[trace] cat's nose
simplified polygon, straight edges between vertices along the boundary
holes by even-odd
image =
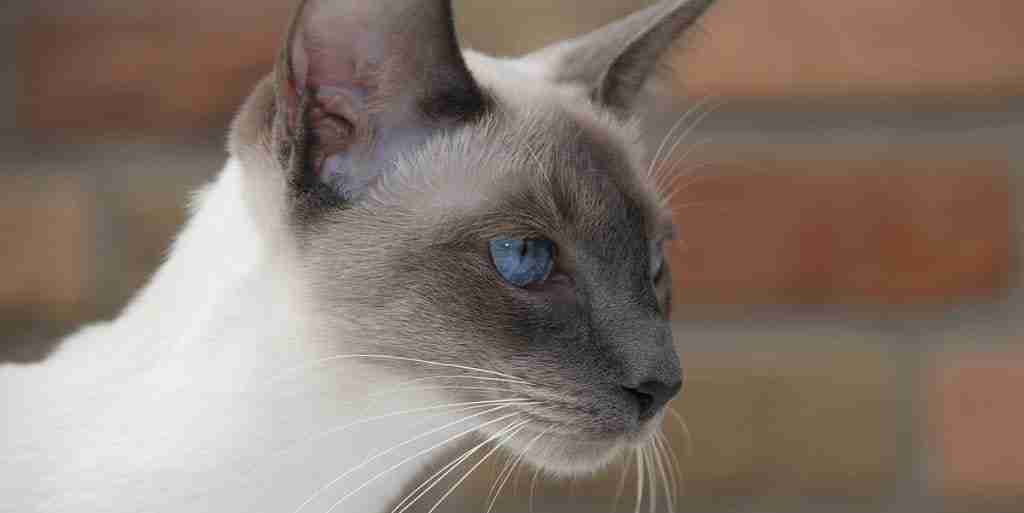
[[[668,383],[656,380],[644,382],[634,387],[622,387],[638,404],[638,420],[642,423],[649,420],[659,413],[664,406],[679,392],[683,383],[679,380]]]

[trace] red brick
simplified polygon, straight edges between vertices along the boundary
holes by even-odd
[[[930,404],[927,427],[935,455],[932,471],[936,492],[948,496],[971,496],[990,499],[994,497],[1017,497],[1024,500],[1024,404],[1020,395],[1024,388],[1024,352],[1018,349],[1011,352],[987,354],[944,355],[937,360],[928,384]]]
[[[1024,18],[1024,3],[1011,0],[977,0],[970,2],[951,0],[781,0],[769,1],[719,0],[702,23],[704,30],[690,40],[689,51],[679,53],[676,67],[689,94],[743,97],[824,97],[907,96],[919,101],[932,97],[947,102],[949,95],[980,98],[1020,95],[1024,90],[1024,35],[1017,22]]]
[[[715,161],[676,196],[674,202],[682,241],[674,246],[672,259],[679,303],[697,305],[809,305],[824,304],[873,307],[893,305],[931,306],[963,301],[991,300],[1002,296],[1009,285],[1011,269],[1010,242],[1010,187],[1006,161],[956,156],[944,160],[909,151],[904,154],[871,159],[793,160],[740,151],[734,159]]]
[[[770,2],[720,0],[673,62],[681,77],[679,91],[687,94],[763,98],[819,96],[846,100],[903,95],[919,100],[996,98],[1024,94],[1024,33],[1012,20],[1024,19],[1024,4],[1010,0],[980,0],[973,2],[910,0],[781,0]],[[17,65],[24,95],[18,102],[18,118],[23,127],[46,135],[65,134],[94,135],[99,132],[187,133],[198,128],[222,128],[258,78],[269,72],[295,0],[253,0],[112,3],[93,0],[71,2],[45,0],[34,5],[38,12],[19,28]],[[642,0],[581,0],[555,3],[538,0],[501,3],[491,0],[459,3],[457,11],[463,35],[475,47],[503,54],[517,53],[588,30],[644,5]]]
[[[65,9],[50,9],[34,17],[20,30],[19,63],[24,94],[18,106],[19,120],[23,127],[47,135],[142,131],[159,134],[183,134],[191,130],[215,127],[221,130],[259,79],[272,69],[281,34],[285,30],[293,2],[269,0],[250,2],[219,2],[208,5],[191,1],[173,5],[145,2],[122,9],[104,9],[96,5]]]

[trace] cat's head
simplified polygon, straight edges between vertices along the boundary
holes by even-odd
[[[238,117],[231,149],[258,178],[252,209],[286,241],[316,311],[317,337],[344,353],[389,356],[367,362],[414,380],[461,373],[471,386],[438,387],[452,403],[524,399],[530,403],[508,404],[501,414],[520,413],[486,429],[492,433],[515,422],[529,421],[508,444],[519,451],[545,433],[527,459],[550,470],[569,473],[596,469],[625,447],[645,442],[662,418],[664,404],[680,390],[682,376],[668,319],[670,278],[662,246],[673,234],[672,222],[652,181],[631,117],[639,91],[666,49],[709,5],[711,0],[666,0],[586,36],[561,43],[519,59],[496,59],[459,49],[447,0],[306,0],[299,9],[274,77],[265,83]]]

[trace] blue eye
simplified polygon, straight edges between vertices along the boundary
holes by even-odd
[[[510,284],[519,287],[523,287],[542,282],[547,278],[553,267],[554,244],[550,240],[540,239],[495,239],[490,242],[490,252],[495,267],[504,280]]]

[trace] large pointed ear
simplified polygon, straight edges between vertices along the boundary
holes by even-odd
[[[550,46],[523,58],[543,71],[545,77],[558,83],[569,83],[585,87],[595,101],[623,115],[632,111],[636,97],[663,55],[682,34],[693,25],[714,0],[662,0],[649,7],[588,34]]]
[[[274,136],[283,162],[290,167],[292,185],[301,194],[343,205],[359,197],[382,173],[386,173],[402,153],[416,148],[432,135],[481,115],[488,103],[464,63],[455,36],[449,0],[301,0],[276,70],[277,105]]]

